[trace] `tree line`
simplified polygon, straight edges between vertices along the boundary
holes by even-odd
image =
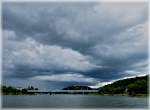
[[[31,90],[37,90],[39,89],[32,86],[28,86],[27,88],[18,88],[10,86],[4,86],[4,84],[1,88],[1,90],[2,94],[7,95],[16,95],[23,94],[21,95],[28,94],[30,94],[26,91]]]
[[[142,94],[148,94],[148,78],[149,78],[147,74],[146,76],[131,78],[129,78],[122,80],[117,81],[111,84],[109,84],[100,88],[99,89],[99,94],[123,94],[133,95]]]

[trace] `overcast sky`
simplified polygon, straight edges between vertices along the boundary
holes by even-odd
[[[96,2],[62,3],[56,3],[52,2],[44,3],[37,3],[33,2],[23,3],[13,3],[3,3],[2,11],[3,35],[3,84],[15,86],[21,86],[25,87],[31,85],[44,89],[60,89],[67,86],[74,85],[87,85],[93,87],[99,87],[119,79],[141,75],[148,74],[148,4],[144,3],[106,3]]]

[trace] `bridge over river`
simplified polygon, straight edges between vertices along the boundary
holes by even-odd
[[[34,93],[45,94],[83,94],[94,93],[98,93],[98,90],[54,90],[50,91],[38,90],[29,90],[26,92],[30,93]]]

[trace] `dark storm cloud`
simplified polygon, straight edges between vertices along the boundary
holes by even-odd
[[[37,41],[48,44],[59,44],[64,46],[68,46],[76,47],[75,42],[64,37],[66,36],[65,32],[69,25],[75,26],[73,25],[77,25],[77,29],[79,27],[78,24],[71,24],[69,24],[74,22],[74,19],[79,18],[82,14],[90,9],[90,7],[88,7],[89,4],[86,5],[82,3],[75,3],[75,7],[73,3],[66,3],[62,4],[58,3],[51,3],[47,5],[46,3],[40,4],[42,5],[37,4],[33,4],[31,5],[27,3],[26,5],[26,2],[23,6],[25,10],[20,10],[21,7],[17,4],[14,3],[10,8],[9,4],[4,5],[3,12],[3,27],[8,29],[13,30],[18,34],[22,36],[19,36],[19,38],[21,37],[30,36],[37,40]],[[89,43],[85,43],[85,45],[90,45]],[[78,11],[82,10],[81,11],[81,12]],[[81,45],[83,44],[81,43],[80,43]],[[78,14],[79,12],[79,16]],[[60,23],[60,27],[59,25]],[[73,42],[73,46],[72,44]]]
[[[98,3],[93,3],[3,3],[2,15],[3,23],[3,57],[4,79],[13,78],[22,79],[35,79],[32,82],[40,80],[47,82],[57,82],[57,88],[60,83],[66,85],[78,83],[92,85],[98,85],[103,82],[110,82],[113,80],[128,76],[132,76],[147,73],[148,59],[148,39],[147,20],[148,16],[147,12],[148,8],[145,3]],[[71,79],[80,79],[76,81],[71,81]],[[65,79],[59,82],[59,78]],[[66,75],[68,79],[63,78]]]
[[[105,7],[112,8],[111,4],[105,5],[107,4],[100,4],[96,5],[93,3],[58,3],[50,3],[48,4],[44,3],[39,5],[38,3],[36,4],[32,3],[32,4],[27,3],[21,4],[17,3],[13,3],[10,7],[8,3],[3,6],[3,14],[4,28],[7,28],[11,30],[15,30],[15,32],[19,34],[19,39],[22,35],[23,39],[25,35],[28,36],[32,37],[40,42],[48,44],[56,44],[64,46],[70,46],[70,47],[80,51],[86,51],[87,48],[94,45],[97,41],[101,41],[102,42],[106,41],[106,37],[112,36],[114,34],[137,23],[142,23],[148,17],[144,16],[140,16],[135,12],[137,12],[136,8],[141,6],[139,4],[135,4],[135,8],[133,12],[133,13],[130,14],[136,14],[135,17],[138,17],[138,19],[133,18],[129,18],[130,24],[128,24],[128,22],[123,23],[124,20],[120,20],[120,16],[117,18],[115,14],[119,12],[115,12],[115,11],[119,9],[114,9],[114,12],[111,13],[110,14],[111,17],[105,15],[105,12],[109,11],[105,9]],[[132,5],[133,4],[122,4],[115,5],[119,7],[123,6],[123,11],[126,10],[125,6],[128,5],[130,9]],[[139,10],[145,15],[147,14],[146,8],[142,6],[143,10]],[[126,14],[123,16],[128,19],[128,12],[126,17]],[[20,10],[23,6],[24,10]],[[121,13],[120,11],[119,14]]]

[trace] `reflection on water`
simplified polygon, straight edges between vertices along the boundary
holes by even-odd
[[[2,101],[2,106],[5,108],[147,108],[148,106],[148,101],[147,97],[136,97],[118,96],[108,96],[90,95],[40,95],[36,96],[32,95],[30,96],[3,96]]]

